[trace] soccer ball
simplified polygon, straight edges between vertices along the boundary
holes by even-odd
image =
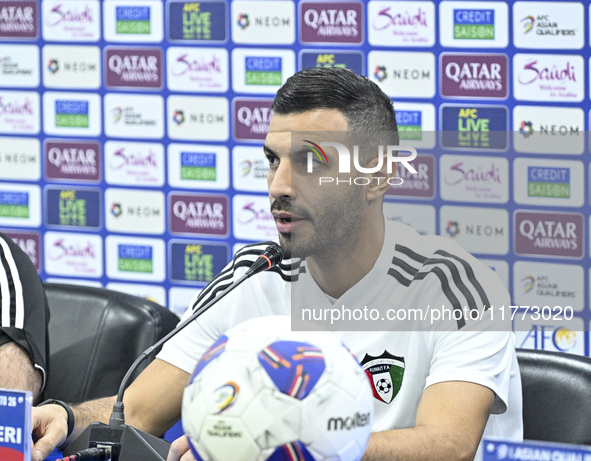
[[[369,439],[373,415],[373,397],[369,382],[364,372],[353,356],[336,336],[327,332],[290,332],[290,317],[272,316],[252,319],[237,325],[219,338],[205,353],[199,362],[184,391],[182,406],[183,428],[189,439],[191,450],[197,461],[278,461],[282,460],[305,461],[325,460],[338,461],[357,460],[361,458]]]

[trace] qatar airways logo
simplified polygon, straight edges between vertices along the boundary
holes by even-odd
[[[330,164],[324,148],[329,147],[336,149],[338,154],[338,173],[351,173],[351,163],[357,172],[364,174],[371,174],[376,173],[382,169],[385,163],[388,174],[392,174],[396,169],[393,164],[401,163],[411,174],[418,174],[411,162],[417,158],[417,151],[412,147],[393,145],[379,145],[377,149],[377,164],[372,167],[365,167],[361,164],[358,144],[353,146],[353,155],[344,144],[336,142],[322,142],[316,143],[309,140],[304,140],[305,144],[301,146],[307,150],[307,173],[322,173]],[[363,176],[346,179],[329,176],[319,176],[319,185],[330,183],[356,185],[368,185],[372,180],[380,182],[384,178],[380,177],[368,178]],[[399,185],[404,181],[399,177],[389,177],[385,180],[391,185]],[[398,152],[410,152],[408,156],[398,156]]]
[[[156,153],[149,151],[148,153],[144,154],[140,152],[132,153],[126,153],[123,147],[112,154],[109,164],[109,169],[118,170],[125,167],[145,167],[158,168],[158,162]]]
[[[68,8],[61,3],[59,3],[51,8],[45,18],[45,24],[51,27],[64,23],[85,24],[92,24],[95,20],[94,12],[89,4],[85,4],[83,9],[79,9],[76,5],[72,8]]]

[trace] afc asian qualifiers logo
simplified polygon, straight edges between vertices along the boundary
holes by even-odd
[[[390,404],[394,399],[400,390],[403,380],[405,368],[405,361],[403,357],[398,357],[390,354],[386,349],[380,356],[376,357],[366,354],[362,360],[361,364],[371,383],[374,397],[383,403]]]

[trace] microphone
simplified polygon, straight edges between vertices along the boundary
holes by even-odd
[[[258,257],[244,275],[239,278],[212,300],[194,311],[191,315],[163,338],[143,352],[133,363],[122,380],[108,425],[96,422],[88,426],[77,439],[64,450],[64,455],[75,455],[84,449],[97,447],[102,448],[108,447],[112,452],[112,461],[130,461],[140,459],[144,461],[164,461],[167,456],[170,444],[166,441],[132,427],[125,424],[123,396],[129,380],[140,364],[166,342],[177,334],[206,311],[250,277],[261,272],[271,269],[279,264],[283,258],[283,251],[279,245],[275,244],[268,246]]]

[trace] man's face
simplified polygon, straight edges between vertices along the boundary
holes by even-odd
[[[272,116],[264,149],[269,162],[268,184],[271,208],[278,229],[281,245],[287,258],[292,256],[303,258],[308,256],[333,254],[333,252],[344,251],[357,238],[356,231],[361,209],[364,204],[362,187],[357,186],[325,184],[319,185],[319,176],[338,176],[338,162],[336,149],[325,149],[328,160],[328,164],[320,165],[317,172],[308,173],[307,168],[308,153],[294,135],[292,140],[292,132],[346,132],[348,128],[347,122],[341,111],[324,109],[295,114]],[[317,142],[328,141],[319,135],[310,134]]]

